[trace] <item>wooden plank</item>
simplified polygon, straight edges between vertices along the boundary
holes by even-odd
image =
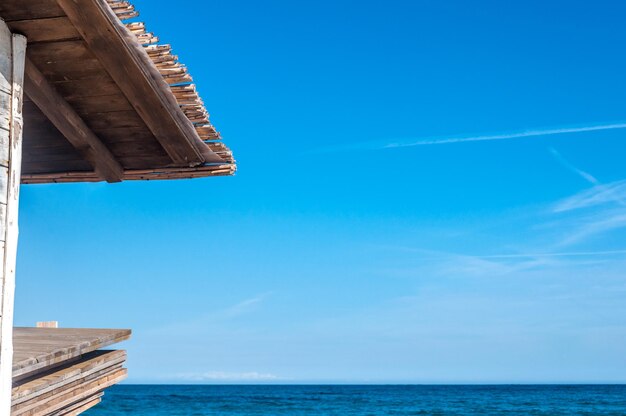
[[[13,341],[12,337],[15,282],[15,270],[17,251],[18,227],[19,193],[21,173],[22,151],[22,106],[24,75],[24,64],[26,53],[26,39],[23,35],[11,34],[4,23],[0,20],[0,38],[5,38],[0,44],[4,45],[5,50],[0,49],[0,55],[10,56],[10,70],[0,75],[11,84],[11,92],[8,142],[4,142],[7,148],[8,164],[7,168],[0,169],[3,180],[7,184],[2,189],[2,198],[6,203],[6,211],[0,222],[0,234],[4,243],[0,281],[1,286],[0,315],[0,416],[8,416],[10,412],[10,393],[12,382]],[[10,49],[6,49],[7,44],[6,37],[10,37]]]
[[[126,352],[122,350],[117,351],[96,351],[83,355],[79,360],[54,369],[46,373],[17,382],[14,386],[12,392],[12,401],[13,405],[19,404],[27,401],[37,396],[58,388],[107,368],[124,363],[126,359]]]
[[[69,41],[35,43],[29,46],[28,57],[42,73],[50,83],[75,81],[82,84],[76,86],[71,94],[77,96],[104,95],[104,93],[90,94],[93,90],[98,88],[102,89],[101,83],[107,83],[109,88],[113,84],[113,91],[108,94],[121,92],[99,61],[88,48],[83,40],[71,40]],[[59,86],[57,89],[67,101],[68,95]]]
[[[96,351],[85,355],[77,362],[57,368],[45,374],[18,382],[12,391],[12,407],[24,410],[28,407],[43,401],[61,392],[66,391],[86,380],[93,379],[121,368],[126,359],[126,351]]]
[[[68,383],[58,388],[46,392],[28,401],[20,403],[12,407],[12,416],[20,416],[49,415],[82,401],[99,393],[104,389],[123,380],[126,376],[127,370],[121,367],[119,364],[96,372]]]
[[[71,98],[67,100],[69,104],[71,104],[75,111],[83,116],[95,113],[114,112],[132,110],[134,110],[127,98],[120,92],[112,95],[95,97],[83,97]]]
[[[36,63],[41,71],[50,82],[54,82],[78,80],[89,80],[96,83],[103,79],[110,79],[109,74],[105,71],[103,66],[97,58],[87,58],[79,61],[79,66],[76,61],[70,60],[40,61]],[[116,93],[121,95],[121,90]]]
[[[28,164],[32,165],[40,163],[50,163],[69,162],[73,162],[80,161],[71,153],[67,152],[66,148],[53,148],[33,148],[28,151],[24,150],[24,159],[28,159]]]
[[[50,122],[32,102],[24,104],[24,118],[25,122],[23,152],[23,174],[31,174],[35,172],[54,172],[65,171],[69,169],[87,171],[93,171],[93,167],[89,164],[56,128]]]
[[[64,174],[69,171],[71,172],[75,171],[88,173],[93,176],[92,182],[99,182],[103,180],[99,175],[95,173],[89,164],[83,160],[75,160],[77,161],[49,162],[36,162],[32,163],[26,162],[23,163],[24,178],[28,178],[30,175],[47,174]]]
[[[93,380],[81,384],[72,390],[66,393],[57,395],[50,400],[35,407],[30,409],[26,413],[18,412],[14,412],[15,416],[20,415],[33,415],[48,414],[64,408],[89,397],[99,393],[106,388],[118,383],[127,377],[127,370],[122,368]]]
[[[63,11],[59,7],[54,1],[46,0],[2,0],[0,3],[0,17],[6,21],[36,19],[55,17],[59,17],[64,15]]]
[[[100,403],[103,393],[98,393],[95,395],[91,396],[86,399],[81,401],[76,404],[63,409],[59,411],[60,412],[54,416],[75,416],[79,415]]]
[[[31,386],[26,389],[21,397],[14,395],[13,408],[13,413],[17,413],[16,410],[26,411],[44,403],[60,393],[74,390],[77,387],[86,382],[112,373],[122,368],[125,358],[113,361],[109,361],[92,365],[83,369],[79,367],[62,368],[51,373],[35,379],[21,387]],[[76,366],[84,362],[81,360]],[[17,394],[16,388],[14,391]]]
[[[8,154],[9,133],[8,129],[0,128],[0,167],[8,167],[9,152]],[[0,97],[4,94],[0,92]]]
[[[203,144],[189,120],[185,116],[168,86],[137,39],[120,21],[105,0],[96,0],[79,3],[73,0],[56,0],[93,52],[99,59],[168,154],[175,163],[191,166],[200,164],[206,161],[200,149]]]
[[[32,101],[24,101],[24,115],[25,125],[24,129],[23,160],[22,171],[24,175],[41,174],[49,174],[53,172],[81,171],[86,172],[93,172],[93,168],[78,152],[56,128]],[[97,175],[95,180],[101,180]]]
[[[9,129],[11,113],[10,110],[11,108],[10,103],[11,99],[11,95],[10,91],[4,91],[0,90],[0,128],[7,130]]]
[[[55,17],[51,18],[22,20],[9,22],[8,25],[12,32],[22,34],[28,37],[29,43],[40,42],[48,42],[80,39],[80,35],[70,21],[65,17]]]
[[[156,140],[143,121],[134,110],[130,110],[126,111],[109,112],[99,113],[93,113],[83,117],[86,123],[96,132],[104,130],[115,129],[127,130],[128,129],[135,129],[143,131],[146,137],[150,137],[151,141],[156,143]]]
[[[119,92],[119,89],[116,83],[109,77],[102,77],[96,82],[91,79],[60,81],[51,83],[55,89],[65,100],[73,98],[84,97],[95,97],[111,95]]]
[[[32,374],[53,365],[130,338],[131,331],[123,329],[45,328],[14,328],[13,339],[15,344],[16,358],[13,362],[13,377],[23,378],[26,374]]]
[[[67,40],[48,43],[36,43],[28,46],[28,58],[35,62],[47,62],[70,61],[75,60],[81,63],[86,59],[90,59],[95,58],[83,40]],[[47,0],[48,2],[57,5],[54,1]]]
[[[26,92],[31,99],[55,126],[94,168],[101,177],[109,182],[120,182],[123,175],[123,168],[112,154],[100,140],[89,128],[75,111],[47,81],[38,69],[27,58],[26,63]]]
[[[6,221],[6,207],[8,199],[9,177],[9,169],[8,165],[7,167],[0,167],[0,204],[5,205],[2,218],[0,220]],[[0,240],[5,242],[5,236],[3,232],[0,232]],[[0,226],[3,231],[5,226]],[[1,265],[0,267],[0,273],[1,271]]]
[[[112,145],[115,143],[128,143],[151,144],[156,144],[161,150],[155,148],[155,156],[168,155],[162,148],[148,129],[137,127],[125,127],[119,128],[114,126],[110,126],[105,128],[93,128],[101,136],[103,140]]]
[[[171,164],[171,160],[166,156],[162,156],[160,160],[152,156],[140,157],[142,156],[133,156],[131,157],[124,157],[120,158],[120,162],[129,170],[142,169],[158,169],[158,167],[165,167]]]
[[[4,92],[10,96],[12,87],[12,40],[11,33],[7,26],[0,19],[0,93]],[[7,115],[7,120],[8,117],[10,106],[7,101],[2,101],[0,104]],[[3,126],[8,129],[8,124]]]
[[[128,158],[139,158],[152,159],[155,163],[159,162],[166,166],[171,163],[171,161],[159,146],[158,142],[125,141],[111,142],[111,147],[112,151],[122,154],[129,154]]]

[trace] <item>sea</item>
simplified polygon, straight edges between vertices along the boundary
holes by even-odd
[[[460,415],[626,415],[626,385],[118,385],[107,389],[102,403],[83,414],[90,416],[148,415],[152,416],[255,415]]]

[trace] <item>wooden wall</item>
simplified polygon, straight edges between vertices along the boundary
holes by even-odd
[[[10,416],[13,348],[12,332],[13,328],[13,305],[15,282],[15,266],[18,230],[17,225],[22,152],[22,105],[26,40],[24,36],[12,34],[4,22],[0,19],[0,416]]]

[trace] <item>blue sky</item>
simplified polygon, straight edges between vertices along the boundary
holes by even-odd
[[[172,8],[170,2],[134,0],[144,21],[189,67],[218,129],[239,160],[236,177],[142,183],[23,186],[15,324],[31,325],[40,320],[58,320],[65,327],[131,327],[135,337],[125,345],[129,352],[130,382],[438,382],[625,382],[626,369],[626,167],[624,163],[626,110],[625,5],[614,1],[587,2],[411,1],[185,1]]]

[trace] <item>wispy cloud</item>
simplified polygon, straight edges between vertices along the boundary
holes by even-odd
[[[182,321],[173,322],[144,331],[144,333],[158,334],[167,333],[183,333],[191,331],[196,331],[198,328],[217,327],[225,325],[231,325],[234,321],[241,320],[246,316],[257,310],[260,306],[273,292],[265,292],[226,307],[201,314]]]
[[[554,212],[558,213],[608,204],[618,204],[624,206],[626,199],[626,180],[622,180],[602,185],[597,185],[591,188],[578,193],[559,202],[554,208]]]
[[[611,183],[596,185],[558,202],[552,208],[552,213],[563,215],[556,224],[569,224],[570,230],[557,246],[562,247],[583,242],[592,237],[618,229],[626,227],[626,180],[622,180]]]
[[[583,257],[604,256],[608,256],[626,254],[626,250],[607,250],[603,251],[592,251],[570,252],[558,252],[536,253],[525,253],[503,254],[476,256],[477,257],[485,259],[504,259],[527,258],[556,257]]]
[[[585,241],[592,237],[618,229],[626,227],[626,213],[623,209],[610,212],[603,211],[595,214],[587,218],[577,220],[577,222],[582,223],[582,225],[578,226],[574,231],[570,233],[561,241],[560,246],[566,246]]]
[[[561,247],[579,243],[591,237],[617,229],[626,227],[626,180],[603,184],[591,174],[573,165],[554,148],[548,149],[561,165],[582,178],[594,186],[558,202],[552,209],[552,214],[567,214],[574,211],[573,218],[565,217],[561,222],[569,223],[571,230],[557,245]]]
[[[486,255],[474,254],[462,254],[458,253],[428,250],[403,246],[382,246],[387,249],[402,252],[420,254],[418,258],[423,267],[428,268],[434,267],[440,275],[475,276],[502,276],[547,266],[554,263],[551,257],[564,257],[568,254],[574,256],[581,253],[502,253]],[[600,252],[594,253],[588,253],[588,255],[600,255]],[[626,255],[626,249],[622,252]]]
[[[271,292],[266,292],[253,297],[242,301],[225,309],[222,314],[227,317],[234,317],[242,315],[251,311],[259,304],[264,301],[267,297],[271,295]]]
[[[278,376],[270,373],[250,372],[234,372],[212,371],[196,373],[184,373],[176,375],[174,378],[179,381],[196,382],[255,382],[272,381],[281,380]]]
[[[409,147],[438,145],[462,143],[473,142],[507,140],[534,137],[569,134],[607,130],[626,129],[626,123],[621,122],[606,124],[597,124],[568,127],[562,127],[539,129],[534,129],[518,131],[487,135],[479,135],[448,137],[442,137],[426,139],[407,139],[382,142],[364,142],[341,146],[327,147],[322,149],[318,149],[315,153],[325,153],[341,151],[360,150],[379,150]]]
[[[594,176],[578,168],[572,164],[560,154],[557,150],[553,148],[548,149],[558,162],[567,169],[576,174],[582,178],[586,181],[594,185],[599,185],[600,183]]]
[[[544,252],[539,251],[533,252],[500,253],[492,254],[463,254],[447,252],[443,252],[411,247],[387,245],[378,246],[383,249],[411,253],[415,253],[422,254],[419,260],[438,260],[461,259],[465,260],[502,259],[515,259],[551,257],[579,257],[602,256],[606,256],[626,254],[626,249],[590,251],[570,251],[552,252],[548,251]]]

